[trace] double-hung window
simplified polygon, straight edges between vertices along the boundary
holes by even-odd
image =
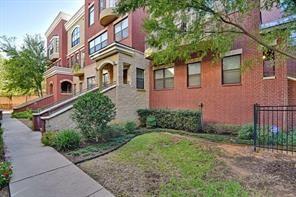
[[[118,41],[122,40],[128,37],[128,18],[126,18],[120,22],[119,23],[115,25],[115,40]]]
[[[89,9],[89,25],[90,27],[93,23],[94,25],[94,5],[92,5]]]
[[[222,63],[222,83],[225,84],[237,84],[241,83],[241,55],[234,55],[232,56],[228,56],[223,58]]]
[[[156,90],[165,89],[169,89],[174,87],[174,69],[172,66],[171,68],[167,68],[156,70],[154,72],[154,82],[155,82],[154,86]]]
[[[189,64],[188,65],[187,71],[188,73],[187,79],[188,85],[187,83],[188,87],[200,87],[201,85],[201,64],[199,63],[191,63]]]
[[[263,53],[263,77],[274,77],[275,75],[275,56],[274,51],[270,50],[268,50]]]
[[[91,77],[88,77],[87,80],[87,88],[88,90],[94,88],[96,84],[95,76]]]
[[[90,55],[94,53],[107,46],[108,42],[108,37],[107,32],[106,32],[102,34],[97,37],[91,41],[89,43],[89,53]]]
[[[144,70],[139,68],[137,68],[136,71],[136,85],[137,89],[144,89]]]
[[[100,5],[99,3],[100,11],[101,11],[105,9],[106,9],[106,0],[100,0]]]

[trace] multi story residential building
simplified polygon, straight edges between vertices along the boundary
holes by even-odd
[[[150,95],[149,100],[151,108],[188,109],[202,110],[203,120],[209,123],[236,124],[244,124],[253,122],[253,105],[256,103],[263,105],[295,105],[296,93],[295,95],[296,83],[296,62],[291,60],[276,61],[275,53],[262,54],[255,45],[251,45],[252,40],[246,36],[242,36],[236,40],[231,51],[229,51],[220,61],[215,62],[209,57],[201,58],[193,55],[191,60],[185,61],[178,61],[173,64],[158,66],[151,65],[149,78],[150,88]],[[274,9],[270,11],[259,10],[254,9],[243,25],[249,30],[253,32],[263,33],[274,26],[278,26],[295,20],[295,16],[283,17],[279,9]],[[253,59],[251,68],[243,72],[242,65]],[[151,53],[151,47],[145,51],[148,58]]]
[[[47,93],[54,96],[53,103],[34,115],[34,121],[35,129],[43,128],[49,130],[56,130],[67,127],[75,126],[70,117],[73,103],[79,96],[91,91],[101,91],[105,94],[110,97],[115,104],[117,109],[116,121],[122,121],[135,120],[137,116],[136,110],[140,108],[148,108],[148,73],[146,71],[149,61],[144,58],[145,35],[141,28],[145,14],[144,9],[139,9],[133,12],[123,16],[118,16],[114,11],[116,1],[112,0],[86,0],[84,5],[71,17],[64,13],[60,12],[47,31],[46,34],[48,45],[48,57],[53,62],[45,74]]]

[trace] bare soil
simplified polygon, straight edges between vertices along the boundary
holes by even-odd
[[[6,187],[0,190],[0,196],[3,197],[9,197],[9,191],[8,187]]]
[[[292,197],[296,196],[296,152],[294,155],[280,152],[274,152],[261,149],[255,153],[252,146],[248,146],[224,144],[215,143],[204,140],[193,140],[207,150],[218,151],[217,164],[215,168],[207,175],[207,179],[214,179],[218,180],[231,179],[238,181],[248,190],[251,196],[269,196]],[[116,196],[144,196],[148,193],[158,194],[158,188],[170,179],[163,174],[152,169],[148,169],[144,171],[132,165],[127,164],[117,163],[111,159],[116,151],[109,154],[78,165],[81,168],[101,184],[111,191]],[[177,134],[173,139],[177,142],[179,138]],[[190,137],[185,138],[192,139]]]
[[[32,120],[26,119],[17,119],[20,121],[24,124],[31,129],[33,128],[33,124]]]

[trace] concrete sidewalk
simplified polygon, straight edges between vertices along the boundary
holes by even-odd
[[[13,177],[10,184],[11,197],[104,197],[113,196],[112,194],[95,181],[53,148],[43,146],[40,141],[41,135],[39,132],[33,132],[20,121],[10,118],[7,114],[3,116],[4,139],[6,150],[6,156],[8,160],[12,162],[13,168]]]

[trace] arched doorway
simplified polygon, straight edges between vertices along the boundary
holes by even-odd
[[[116,82],[115,78],[116,79],[114,66],[111,62],[107,62],[102,64],[96,69],[98,69],[99,81],[99,85],[102,87],[109,87],[110,85],[115,83]]]
[[[72,93],[72,83],[68,81],[65,81],[61,82],[61,93]]]

